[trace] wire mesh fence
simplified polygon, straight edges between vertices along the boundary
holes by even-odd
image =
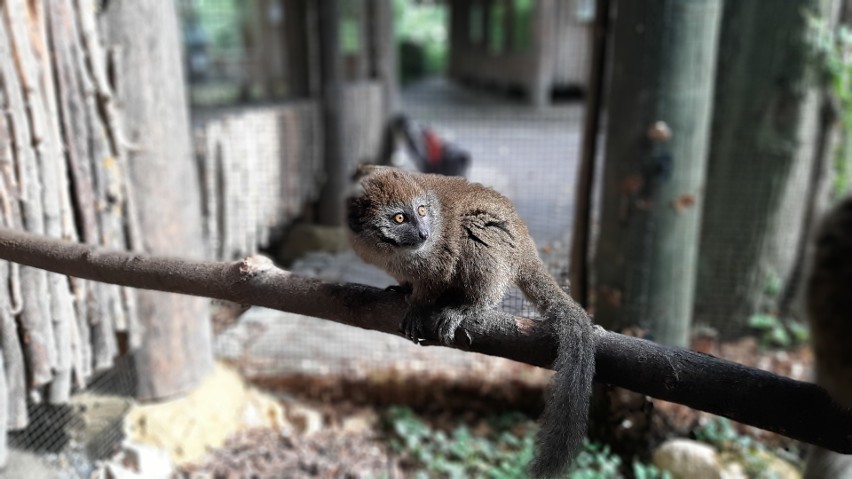
[[[351,173],[360,162],[395,163],[420,170],[450,168],[448,155],[432,157],[434,147],[462,159],[451,171],[507,195],[523,218],[551,275],[567,288],[579,166],[582,144],[595,1],[536,2],[532,0],[493,1],[340,0],[336,30],[341,102],[338,106],[346,173]],[[395,282],[390,276],[360,260],[348,245],[344,229],[309,225],[319,214],[316,205],[331,174],[325,167],[329,145],[328,108],[329,75],[319,57],[326,38],[316,2],[308,0],[178,0],[183,44],[183,62],[191,107],[195,153],[201,184],[206,256],[226,261],[262,252],[296,273],[334,282],[361,283],[383,288]],[[403,402],[430,409],[429,390],[399,384],[439,378],[456,384],[487,382],[483,390],[494,392],[499,384],[546,383],[548,373],[488,357],[437,348],[420,348],[400,338],[275,311],[224,306],[217,308],[215,348],[217,358],[277,393],[301,394],[329,402],[353,400],[376,404]],[[800,328],[785,326],[787,319],[801,319],[789,307],[797,284],[786,280],[797,267],[797,247],[807,240],[800,223],[765,242],[753,239],[770,223],[778,230],[785,216],[762,214],[772,200],[797,217],[802,215],[804,191],[815,191],[807,178],[749,196],[747,187],[734,194],[716,185],[717,195],[731,194],[731,210],[748,201],[755,216],[714,236],[712,228],[703,233],[701,248],[708,252],[698,262],[698,281],[727,282],[725,293],[704,292],[696,301],[696,329],[727,330],[728,323],[755,327],[760,334],[796,335]],[[41,454],[62,477],[82,477],[94,471],[96,461],[113,455],[127,434],[126,425],[105,421],[94,436],[84,409],[131,407],[136,378],[127,356],[112,369],[95,377],[70,405],[32,405],[30,427],[10,435],[10,446]],[[729,299],[742,280],[740,245],[747,242],[767,260],[746,279],[764,286],[743,292],[745,306],[731,316],[731,309],[715,310],[713,305]],[[709,165],[717,181],[736,174],[742,186],[766,173],[768,164],[742,162],[733,172],[713,163]],[[518,316],[540,316],[517,288],[510,288],[498,308]],[[591,299],[620,304],[622,291],[598,288]],[[392,379],[398,389],[359,389],[377,377]],[[631,193],[642,192],[643,180],[629,177],[618,188]],[[809,162],[793,161],[789,167],[798,177],[814,172]],[[638,201],[622,205],[619,214],[653,206],[638,194]],[[712,221],[726,222],[726,203],[717,201]],[[330,378],[323,386],[304,378]],[[351,389],[328,387],[336,381]],[[600,179],[604,167],[600,162],[595,167]],[[687,200],[674,209],[694,206]],[[816,121],[816,108],[806,120]]]

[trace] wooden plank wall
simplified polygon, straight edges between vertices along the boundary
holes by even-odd
[[[207,116],[195,126],[196,151],[203,189],[204,223],[210,257],[226,260],[253,254],[270,242],[278,232],[304,213],[305,207],[317,200],[323,180],[323,135],[319,103],[312,99],[268,106],[231,109]],[[380,83],[365,81],[347,85],[344,91],[344,149],[350,170],[358,162],[373,158],[378,151],[384,119],[383,95]]]

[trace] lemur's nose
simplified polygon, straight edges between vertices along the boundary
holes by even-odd
[[[429,233],[428,230],[422,229],[420,231],[419,229],[419,234],[420,238],[424,240],[428,238],[429,237]]]

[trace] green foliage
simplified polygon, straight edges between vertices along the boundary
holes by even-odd
[[[712,445],[718,448],[722,448],[728,443],[734,441],[743,436],[739,436],[733,428],[729,420],[725,418],[718,417],[711,420],[700,428],[693,431],[696,440]]]
[[[661,471],[653,465],[637,462],[633,462],[633,474],[635,479],[671,479],[671,474],[667,471]]]
[[[849,177],[852,173],[847,158],[852,156],[852,152],[848,151],[852,146],[852,29],[844,25],[832,30],[825,19],[811,15],[807,15],[809,24],[809,40],[814,58],[821,67],[827,84],[838,103],[840,110],[841,140],[835,158],[835,177],[834,192],[836,197],[844,196],[850,187]]]
[[[516,413],[497,416],[486,419],[487,428],[477,428],[478,433],[472,432],[468,426],[460,425],[449,433],[432,428],[407,408],[396,407],[389,409],[385,417],[391,435],[391,444],[397,452],[412,459],[422,469],[415,474],[415,478],[440,477],[456,478],[477,477],[495,479],[527,478],[526,468],[533,455],[535,424],[524,416]],[[607,446],[585,442],[566,478],[571,479],[621,479],[622,460],[612,453]],[[665,479],[670,477],[649,464],[633,463],[634,476],[641,479]]]
[[[212,42],[212,48],[218,50],[237,50],[241,49],[240,19],[243,14],[243,7],[234,0],[206,0],[192,3],[198,16],[199,23],[203,26]]]
[[[532,31],[534,7],[534,2],[531,0],[514,0],[515,17],[514,18],[514,44],[513,48],[517,51],[526,51],[532,44]]]
[[[518,416],[503,416],[490,419],[491,433],[487,438],[473,435],[467,426],[462,425],[449,433],[431,428],[410,410],[406,408],[395,407],[389,410],[386,417],[389,427],[393,434],[392,445],[397,451],[406,455],[424,468],[417,476],[428,477],[432,474],[453,478],[476,476],[497,479],[523,477],[525,464],[532,458],[533,442],[532,434],[528,433],[518,436],[510,432],[510,426],[524,422]]]
[[[783,289],[783,282],[780,275],[771,273],[766,276],[764,285],[761,295],[761,304],[760,311],[750,316],[747,321],[748,326],[757,332],[762,346],[768,348],[778,348],[789,349],[805,343],[809,338],[807,328],[801,324],[794,321],[782,319],[775,313],[778,309],[779,298]]]
[[[760,336],[761,344],[766,347],[791,348],[802,344],[808,341],[809,337],[808,329],[802,324],[794,321],[783,321],[773,314],[762,313],[752,315],[748,320],[748,326],[759,332]]]
[[[587,479],[610,478],[617,478],[621,477],[619,470],[622,463],[621,458],[612,454],[608,446],[592,443],[585,441],[582,449],[578,455],[567,477],[571,479]]]
[[[418,76],[437,74],[444,70],[447,62],[448,46],[448,31],[447,26],[449,21],[446,4],[415,2],[411,0],[394,0],[394,15],[395,35],[398,43],[405,43],[413,46],[420,50],[417,60],[420,65],[407,66],[411,60],[404,50],[400,55],[401,77],[404,81],[413,79]]]
[[[696,439],[711,445],[724,454],[735,457],[743,467],[747,477],[757,479],[776,479],[776,474],[769,468],[771,455],[770,451],[762,444],[748,436],[738,434],[734,429],[728,419],[717,417],[693,432]],[[787,460],[793,460],[793,462],[802,462],[799,458],[789,454],[785,454]]]
[[[506,46],[506,37],[504,27],[506,13],[503,2],[497,2],[491,6],[490,13],[488,20],[489,26],[488,30],[490,34],[487,43],[488,50],[493,54],[499,54],[503,52]]]
[[[775,274],[771,274],[766,278],[766,282],[764,288],[764,292],[768,297],[773,298],[777,298],[780,293],[781,295],[783,284],[783,280],[779,275]]]

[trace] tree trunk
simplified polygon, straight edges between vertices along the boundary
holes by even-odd
[[[814,70],[808,59],[806,10],[817,14],[825,0],[810,0],[802,2],[778,2],[771,0],[755,0],[746,2],[726,2],[723,16],[713,125],[702,231],[695,319],[717,327],[726,337],[746,333],[749,316],[761,312],[773,312],[780,284],[791,272],[804,221],[808,188],[818,126],[819,94],[813,86]]]
[[[617,330],[636,323],[648,329],[656,341],[685,346],[690,325],[700,216],[710,118],[718,27],[721,10],[721,0],[681,2],[665,0],[643,2],[619,1],[614,26],[614,44],[609,102],[602,219],[596,257],[596,320],[606,327]]]
[[[100,17],[105,37],[122,68],[114,68],[118,104],[122,107],[126,124],[127,138],[122,140],[133,145],[127,158],[130,169],[130,182],[139,201],[139,225],[145,234],[137,248],[156,253],[196,257],[203,251],[199,181],[190,146],[188,115],[177,13],[174,3],[157,0],[137,0],[130,2],[108,2]],[[208,302],[202,299],[146,291],[139,294],[138,307],[144,331],[139,348],[133,352],[138,377],[137,394],[141,399],[152,399],[172,396],[190,389],[212,368],[212,346]]]

